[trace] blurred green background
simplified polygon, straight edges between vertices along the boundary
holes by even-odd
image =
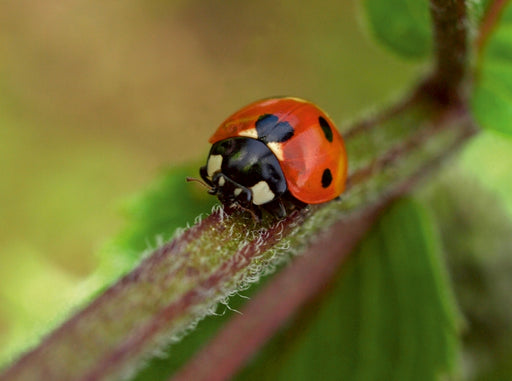
[[[339,125],[395,97],[414,84],[424,71],[423,63],[404,62],[374,44],[365,29],[358,2],[325,0],[300,4],[293,0],[248,2],[231,0],[219,2],[192,0],[129,0],[121,2],[45,1],[7,0],[0,4],[0,364],[19,342],[18,337],[32,337],[96,287],[90,276],[100,264],[99,250],[123,227],[120,206],[127,197],[147,187],[164,168],[204,160],[208,147],[207,139],[220,122],[238,108],[257,99],[275,95],[293,95],[312,100],[324,108]],[[485,173],[481,179],[496,194],[501,194],[509,213],[512,209],[510,162],[507,155],[512,145],[491,135],[482,135],[469,146],[462,162],[468,172]]]

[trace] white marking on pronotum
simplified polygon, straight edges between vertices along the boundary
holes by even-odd
[[[218,185],[220,186],[224,186],[225,182],[225,178],[222,176],[220,178],[219,176]]]
[[[243,136],[252,138],[256,139],[258,138],[257,131],[255,128],[250,128],[252,129],[245,130],[238,133],[239,136]]]
[[[207,173],[210,178],[213,177],[214,173],[222,169],[221,168],[221,167],[223,159],[222,155],[211,155],[209,158],[207,165]]]
[[[234,195],[235,197],[241,194],[242,193],[242,189],[240,188],[236,188],[234,191]]]
[[[253,195],[252,200],[253,204],[257,205],[261,205],[266,203],[274,199],[275,195],[270,189],[266,181],[261,181],[257,183],[257,184],[250,188]]]
[[[281,143],[275,142],[268,142],[267,145],[269,148],[280,161],[283,161],[283,153]]]

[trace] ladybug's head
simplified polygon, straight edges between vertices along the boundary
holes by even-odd
[[[208,193],[217,196],[224,205],[231,206],[239,206],[245,209],[251,209],[275,200],[280,197],[288,188],[278,160],[265,143],[255,139],[243,137],[234,137],[217,142],[212,147],[209,154],[207,164],[200,169],[200,174],[202,178],[209,187]]]

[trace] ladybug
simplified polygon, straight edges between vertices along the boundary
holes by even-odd
[[[347,174],[347,156],[343,140],[330,118],[313,103],[297,98],[283,97],[262,100],[252,103],[233,114],[221,124],[209,140],[212,145],[206,164],[200,168],[200,174],[209,189],[208,193],[216,195],[225,206],[249,211],[255,219],[259,220],[263,209],[280,218],[285,217],[289,211],[310,204],[319,204],[336,198],[344,191]]]

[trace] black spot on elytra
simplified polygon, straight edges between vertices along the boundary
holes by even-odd
[[[332,142],[333,140],[333,133],[331,127],[327,121],[326,119],[321,116],[318,118],[320,126],[322,129],[326,138],[329,142]]]
[[[321,178],[322,186],[323,188],[327,188],[332,182],[332,175],[330,170],[329,169],[325,169],[322,175],[322,180]]]
[[[272,142],[276,142],[280,143],[284,142],[288,140],[292,137],[294,133],[294,129],[289,123],[285,121],[279,122],[279,118],[275,115],[271,114],[264,114],[259,117],[255,124],[255,125],[257,131],[258,139],[266,143]]]

